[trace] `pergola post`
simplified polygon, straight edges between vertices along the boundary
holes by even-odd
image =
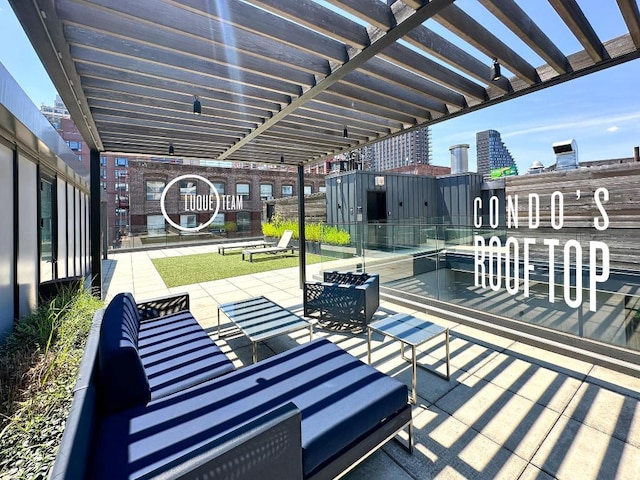
[[[102,298],[101,243],[101,207],[100,162],[100,151],[92,149],[90,153],[90,245],[91,267],[91,293],[98,298]]]
[[[304,286],[304,283],[306,279],[306,249],[305,226],[304,194],[304,171],[302,165],[298,165],[298,204],[299,246],[299,266],[300,286],[301,290]]]

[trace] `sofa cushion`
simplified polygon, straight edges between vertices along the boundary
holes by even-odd
[[[148,379],[138,351],[138,341],[139,319],[136,303],[131,294],[127,293],[122,293],[115,296],[106,308],[102,321],[99,344],[98,355],[99,360],[97,385],[101,408],[106,412],[117,412],[137,405],[146,404],[150,399],[150,389]]]
[[[209,448],[212,443],[263,414],[292,401],[301,411],[302,427],[303,469],[306,477],[312,473],[358,438],[375,428],[381,421],[407,406],[407,386],[381,373],[324,339],[318,339],[234,372],[133,409],[103,418],[98,428],[94,452],[95,478],[132,478],[159,473]]]
[[[149,381],[152,400],[198,384],[234,370],[234,366],[230,359],[225,355],[187,310],[155,319],[144,321],[140,324],[139,343],[139,352]]]

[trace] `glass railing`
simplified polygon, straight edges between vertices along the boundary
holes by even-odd
[[[593,229],[509,229],[473,228],[470,219],[456,219],[457,223],[433,218],[429,223],[359,223],[332,225],[344,234],[305,243],[307,255],[320,255],[319,263],[308,269],[308,278],[326,270],[354,270],[381,274],[381,284],[401,295],[410,295],[453,304],[490,314],[501,316],[640,351],[640,256],[636,251],[640,241],[640,233],[633,229],[608,229],[602,233]],[[108,250],[180,246],[263,237],[260,222],[248,222],[242,225],[214,226],[204,232],[188,233],[172,230],[152,231],[136,227],[125,235],[114,234]]]
[[[640,255],[635,251],[640,239],[640,233],[632,229],[610,229],[599,233],[591,229],[535,230],[478,229],[462,224],[408,224],[370,223],[339,225],[351,234],[350,245],[321,244],[322,270],[359,270],[380,274],[382,285],[392,289],[399,295],[408,294],[458,305],[480,311],[542,326],[635,350],[640,350]]]
[[[204,244],[245,239],[262,236],[261,221],[251,221],[239,225],[235,223],[223,225],[213,225],[199,232],[187,232],[172,228],[161,228],[151,229],[142,226],[138,227],[134,226],[128,229],[109,229],[106,235],[108,240],[106,247],[109,253],[121,250],[146,249],[150,248],[182,246],[192,244]]]

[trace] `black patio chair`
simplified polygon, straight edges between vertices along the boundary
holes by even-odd
[[[370,321],[379,306],[379,275],[366,273],[328,271],[323,274],[323,281],[307,281],[304,285],[304,315],[310,317],[318,317],[322,321],[335,322],[339,324],[347,324],[364,328]]]

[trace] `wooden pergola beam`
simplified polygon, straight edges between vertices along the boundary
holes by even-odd
[[[551,5],[561,18],[595,63],[602,61],[606,52],[601,41],[592,26],[575,0],[549,0]]]

